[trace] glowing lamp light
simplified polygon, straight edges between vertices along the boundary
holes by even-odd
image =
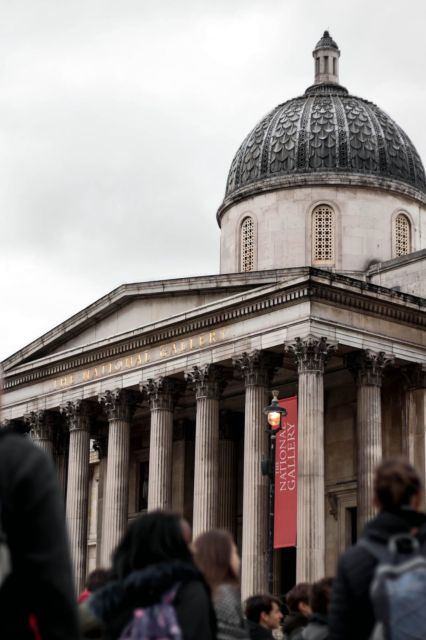
[[[276,429],[280,426],[281,422],[281,418],[287,414],[286,410],[282,407],[279,406],[278,397],[278,393],[277,389],[272,391],[273,398],[270,405],[264,408],[263,412],[267,417],[268,423],[272,429]]]

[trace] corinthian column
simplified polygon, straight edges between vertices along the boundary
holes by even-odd
[[[93,443],[93,447],[95,451],[97,451],[99,459],[99,479],[98,490],[96,543],[96,566],[102,566],[102,543],[103,521],[103,511],[108,457],[107,459],[108,447],[108,434],[107,429],[101,429]]]
[[[30,435],[35,444],[45,451],[53,458],[54,419],[51,413],[45,410],[41,410],[37,411],[31,411],[24,416],[24,420],[30,429]]]
[[[66,515],[69,533],[71,552],[73,562],[76,589],[79,593],[83,588],[86,574],[87,540],[88,495],[89,483],[89,439],[91,407],[87,402],[80,400],[66,402],[61,408],[61,412],[65,415],[70,433],[66,509]]]
[[[175,386],[173,380],[159,376],[158,380],[148,379],[146,384],[142,385],[142,391],[148,396],[151,410],[150,444],[149,457],[148,502],[148,511],[159,509],[171,509],[172,503],[172,461],[173,439],[173,415]]]
[[[219,399],[223,381],[223,370],[216,365],[208,364],[201,367],[195,366],[185,374],[185,378],[195,390],[196,398],[195,468],[194,481],[193,533],[194,537],[207,530],[217,526],[218,509],[219,417]]]
[[[296,582],[313,582],[324,576],[325,570],[325,509],[324,504],[325,494],[324,459],[324,391],[323,378],[325,362],[330,351],[337,347],[327,342],[326,338],[319,338],[309,336],[303,339],[299,338],[285,346],[285,350],[293,354],[297,363],[298,371],[298,478]]]
[[[107,391],[99,396],[99,401],[103,406],[108,418],[108,447],[107,468],[105,485],[103,490],[102,521],[101,564],[109,567],[111,560],[111,554],[119,542],[127,527],[128,515],[129,469],[130,435],[130,420],[135,406],[134,395],[130,390],[116,389],[112,391]]]
[[[265,417],[262,411],[267,403],[267,393],[273,368],[267,354],[256,350],[251,353],[243,353],[241,357],[234,359],[234,364],[242,373],[245,383],[244,463],[243,482],[242,562],[242,599],[257,593],[264,593],[267,588],[267,516],[268,482],[266,477],[261,475],[261,461],[268,457],[268,440],[265,428]]]
[[[348,359],[348,365],[354,375],[357,386],[357,486],[357,520],[358,532],[361,533],[366,522],[374,516],[375,510],[373,505],[374,483],[374,475],[375,469],[382,459],[382,426],[381,403],[381,387],[384,367],[394,360],[383,352],[374,352],[366,350],[352,354]]]

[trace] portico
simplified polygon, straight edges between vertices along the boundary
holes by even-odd
[[[187,294],[180,280],[166,282],[161,294],[123,287],[50,333],[5,363],[5,401],[3,420],[26,420],[35,441],[53,454],[66,491],[66,508],[78,588],[82,585],[86,571],[97,564],[105,566],[129,521],[144,509],[175,508],[191,521],[195,535],[212,526],[227,526],[236,535],[242,555],[243,597],[266,589],[266,546],[267,480],[261,475],[260,462],[268,451],[262,411],[273,384],[282,397],[299,395],[299,428],[297,580],[314,580],[333,570],[337,554],[350,540],[355,506],[359,527],[371,513],[373,467],[382,456],[406,451],[416,463],[425,444],[424,408],[426,400],[424,365],[426,358],[424,302],[418,298],[317,269],[305,268],[190,279],[190,286],[202,303],[179,315],[159,316],[153,323],[97,340],[88,338],[88,331],[96,322],[99,334],[110,309],[134,305],[143,310],[169,301],[170,307]],[[91,524],[98,534],[89,546],[88,534]],[[390,414],[386,408],[392,401],[394,409]]]

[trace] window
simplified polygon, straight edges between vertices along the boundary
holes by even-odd
[[[393,244],[393,251],[394,257],[398,257],[406,255],[411,252],[411,243],[410,239],[411,233],[411,225],[407,216],[401,213],[396,216],[394,221]]]
[[[241,263],[240,267],[242,272],[249,272],[254,271],[254,261],[255,239],[255,231],[253,218],[247,216],[243,221],[241,227],[241,232],[240,259]]]
[[[315,208],[313,212],[312,225],[312,246],[313,262],[316,264],[331,265],[335,263],[335,217],[333,209],[327,205],[320,205]]]

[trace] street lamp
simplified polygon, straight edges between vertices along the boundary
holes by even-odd
[[[287,416],[287,410],[279,405],[277,390],[272,390],[273,397],[271,403],[263,409],[263,413],[267,416],[268,425],[265,429],[269,436],[269,458],[261,462],[262,474],[269,477],[268,523],[268,561],[267,559],[268,587],[269,593],[272,593],[273,587],[273,549],[274,527],[274,509],[275,487],[275,455],[276,437],[282,428],[282,417]]]

